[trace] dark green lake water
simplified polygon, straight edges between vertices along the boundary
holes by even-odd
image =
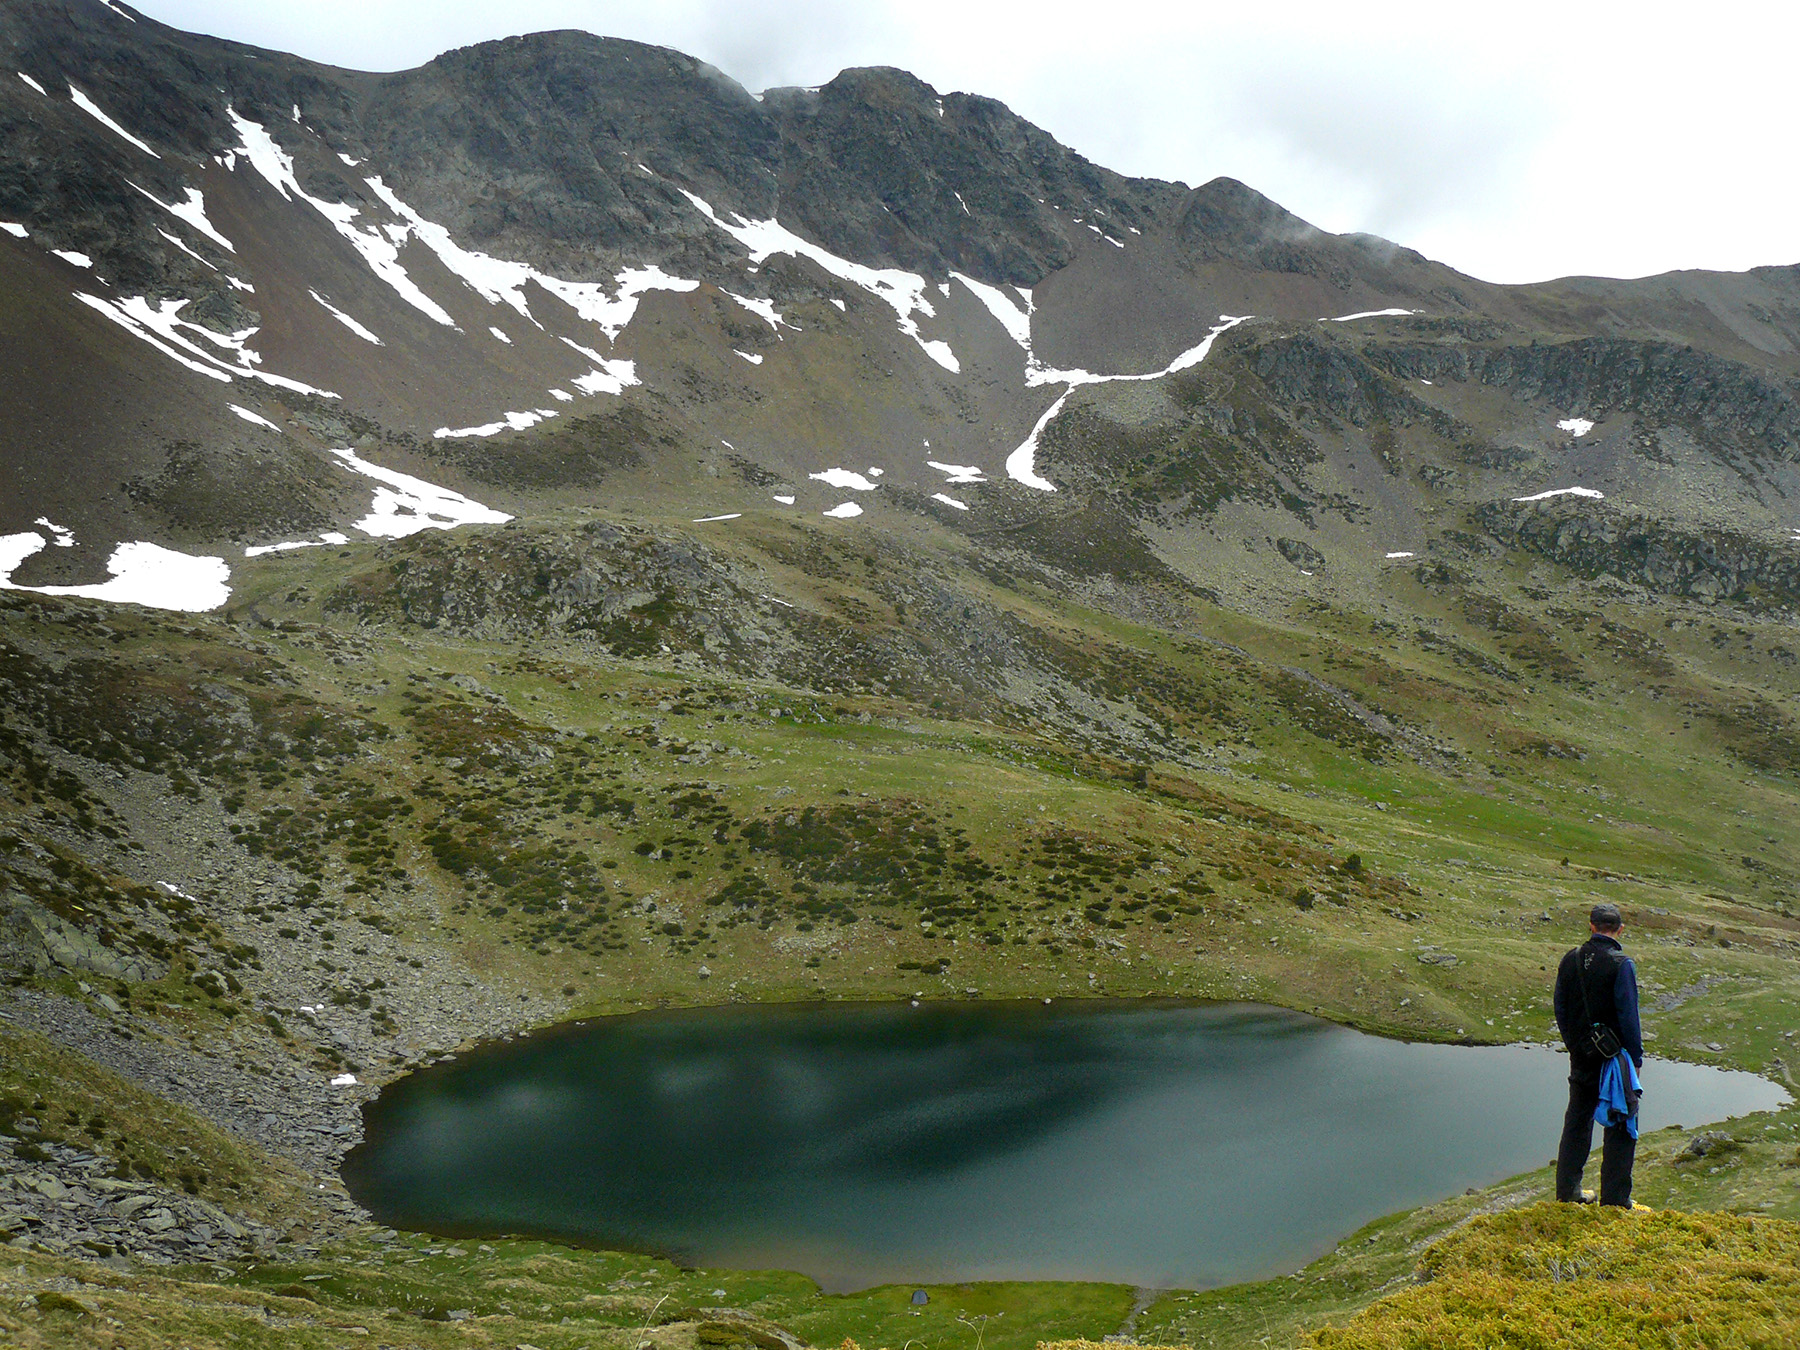
[[[1566,1058],[1542,1047],[1463,1047],[1392,1042],[1277,1009],[1250,1006],[1081,1003],[726,1007],[600,1019],[501,1044],[403,1078],[367,1108],[367,1137],[343,1169],[353,1195],[387,1224],[451,1236],[529,1234],[668,1255],[693,1266],[802,1270],[833,1291],[884,1283],[1009,1279],[1077,1279],[1202,1288],[1294,1269],[1369,1219],[1540,1165],[1553,1155],[1566,1093]],[[1749,1074],[1652,1061],[1645,1072],[1645,1126],[1698,1125],[1785,1102],[1783,1090]]]

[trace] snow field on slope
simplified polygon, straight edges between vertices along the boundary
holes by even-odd
[[[180,318],[180,310],[191,302],[186,299],[165,299],[154,309],[146,297],[128,297],[116,303],[86,292],[75,292],[75,299],[98,311],[136,337],[195,373],[226,383],[238,377],[255,379],[292,391],[336,399],[337,394],[255,368],[262,359],[246,345],[258,330],[253,328],[227,337]],[[193,340],[201,337],[220,350],[236,354],[239,363],[231,364]]]
[[[701,197],[683,189],[681,194],[710,221],[745,247],[752,263],[760,265],[766,258],[778,254],[809,259],[833,276],[857,286],[890,306],[895,312],[900,330],[915,341],[929,358],[951,373],[960,373],[960,364],[947,342],[926,339],[921,333],[915,316],[936,317],[936,311],[926,297],[928,284],[922,276],[899,269],[878,269],[850,261],[800,237],[774,219],[752,222],[734,213],[728,223]]]
[[[228,403],[229,410],[242,419],[252,424],[269,430],[282,435],[282,428],[277,424],[251,410],[234,403]]]
[[[1591,432],[1596,424],[1590,420],[1576,417],[1572,417],[1555,423],[1558,429],[1567,432],[1574,438],[1578,439]]]
[[[1579,486],[1550,490],[1527,496],[1516,497],[1511,500],[1520,503],[1528,503],[1541,501],[1561,496],[1569,495],[1598,500],[1604,499],[1604,492]]]
[[[355,523],[355,528],[376,538],[401,538],[429,529],[449,529],[462,524],[503,524],[513,518],[446,488],[365,461],[347,447],[330,451],[350,470],[384,484],[376,489],[369,513]]]
[[[308,293],[311,297],[315,301],[355,335],[373,345],[384,346],[383,340],[354,318],[338,308],[323,297],[315,290],[309,288]]]
[[[28,532],[0,537],[0,589],[136,604],[155,609],[195,613],[217,609],[228,601],[230,569],[222,557],[194,557],[141,540],[117,544],[108,560],[109,581],[84,585],[31,587],[14,584],[10,575],[28,558],[43,550],[47,543],[42,533]],[[63,532],[59,532],[58,545],[67,546],[74,541]]]
[[[1221,334],[1254,316],[1234,316],[1221,314],[1220,320],[1197,345],[1180,354],[1160,371],[1127,375],[1100,375],[1083,370],[1055,370],[1039,366],[1028,353],[1027,385],[1066,383],[1067,387],[1038,420],[1024,442],[1008,455],[1004,465],[1008,476],[1025,486],[1042,491],[1056,491],[1056,486],[1035,472],[1035,455],[1042,432],[1061,410],[1074,390],[1081,385],[1155,380],[1202,363]]]
[[[834,468],[818,473],[809,473],[809,479],[825,483],[829,486],[860,491],[874,491],[878,485],[862,474],[842,468]],[[870,470],[871,474],[879,475],[880,470]]]
[[[349,543],[348,536],[338,532],[325,532],[316,540],[282,542],[268,545],[246,547],[243,554],[247,559],[272,554],[310,548],[330,546],[339,546]]]
[[[949,485],[965,485],[982,483],[988,481],[983,470],[977,466],[953,464],[928,460],[927,466],[945,474]]]
[[[188,224],[229,252],[236,252],[235,245],[212,225],[205,212],[203,195],[200,190],[188,187],[184,201],[176,203],[166,203],[156,196],[136,183],[127,180],[129,186],[172,215]]]
[[[107,114],[82,91],[70,83],[69,92],[74,104],[117,135],[153,158],[161,159],[160,155],[145,142],[128,131]],[[34,82],[26,80],[36,87]]]
[[[467,428],[439,428],[432,434],[438,439],[486,438],[508,430],[520,431],[559,415],[553,410],[542,409],[524,412],[510,411],[499,421]]]

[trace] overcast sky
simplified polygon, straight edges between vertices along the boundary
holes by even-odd
[[[139,10],[169,23],[366,70],[407,69],[448,48],[518,33],[569,27],[676,47],[713,63],[751,89],[823,83],[845,66],[883,64],[907,68],[938,88],[993,95],[1092,159],[1118,171],[1198,183],[1219,175],[1237,177],[1323,228],[1381,234],[1490,281],[1526,281],[1576,273],[1634,277],[1667,270],[1800,263],[1800,176],[1793,167],[1800,126],[1792,61],[1800,46],[1800,5],[1719,0],[1683,7],[1572,0],[1474,4],[1396,0],[1261,3],[932,0],[317,0],[141,0]]]

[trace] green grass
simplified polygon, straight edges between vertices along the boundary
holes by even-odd
[[[62,974],[28,981],[72,998],[125,997],[173,1041],[208,1054],[238,1036],[320,1072],[337,1067],[291,1015],[279,1037],[246,998],[199,991],[190,976],[209,967],[249,981],[276,950],[339,967],[343,1015],[364,1017],[395,1054],[358,1067],[373,1082],[400,1071],[404,969],[375,982],[350,958],[380,935],[454,958],[479,981],[534,991],[561,1017],[733,999],[1142,995],[1259,999],[1413,1039],[1547,1040],[1550,972],[1597,898],[1621,904],[1646,994],[1652,1053],[1786,1076],[1800,991],[1791,895],[1800,872],[1800,809],[1781,741],[1740,710],[1800,693],[1775,618],[1658,601],[1600,615],[1594,595],[1532,600],[1525,577],[1498,570],[1480,585],[1556,638],[1569,678],[1529,673],[1493,609],[1394,571],[1362,600],[1251,615],[1164,595],[1166,628],[1098,610],[1047,586],[997,583],[959,543],[875,544],[765,521],[716,546],[817,622],[781,661],[719,655],[661,611],[621,649],[555,627],[423,628],[383,610],[366,624],[323,605],[350,573],[386,586],[400,566],[508,577],[552,527],[357,547],[349,560],[293,554],[244,568],[230,621],[0,598],[0,654],[8,684],[0,877],[66,918],[167,944],[168,979],[127,990]],[[25,1284],[48,1293],[79,1277],[102,1314],[0,1306],[0,1327],[67,1343],[154,1345],[256,1343],[272,1314],[285,1344],[336,1344],[356,1324],[387,1344],[622,1345],[665,1312],[703,1308],[712,1291],[819,1344],[993,1346],[1104,1336],[1125,1320],[1132,1292],[1100,1285],[987,1286],[938,1291],[918,1310],[897,1289],[826,1299],[792,1276],[680,1272],[642,1259],[507,1242],[454,1259],[412,1238],[397,1259],[362,1234],[315,1262],[182,1277],[125,1276],[21,1252]],[[1142,1341],[1286,1345],[1409,1281],[1427,1245],[1481,1210],[1542,1194],[1541,1174],[1374,1224],[1293,1278],[1158,1300],[1136,1323]],[[26,1096],[51,1136],[175,1172],[183,1145],[199,1156],[208,1198],[280,1219],[307,1220],[302,1179],[64,1050],[6,1032],[3,1090]],[[256,951],[239,949],[211,895],[186,910],[151,885],[185,866],[104,773],[69,773],[70,749],[149,775],[141,788],[293,874],[253,916]],[[1742,1147],[1699,1162],[1673,1162],[1682,1135],[1645,1141],[1639,1194],[1654,1206],[1795,1215],[1793,1112],[1733,1123]],[[988,642],[1010,633],[1031,659],[1010,671],[1037,704],[973,680],[926,689],[881,678],[872,643],[901,639],[946,664],[968,647],[966,628]],[[1401,728],[1389,741],[1290,671],[1310,671]],[[685,1346],[695,1318],[648,1335]],[[452,1328],[423,1314],[466,1308],[476,1319]],[[935,620],[919,594],[952,594]]]

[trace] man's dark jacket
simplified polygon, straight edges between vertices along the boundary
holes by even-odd
[[[1598,1076],[1603,1062],[1593,1048],[1589,1020],[1611,1026],[1635,1065],[1642,1067],[1643,1051],[1635,967],[1616,939],[1596,933],[1586,943],[1566,954],[1559,968],[1553,997],[1557,1025],[1577,1071]]]

